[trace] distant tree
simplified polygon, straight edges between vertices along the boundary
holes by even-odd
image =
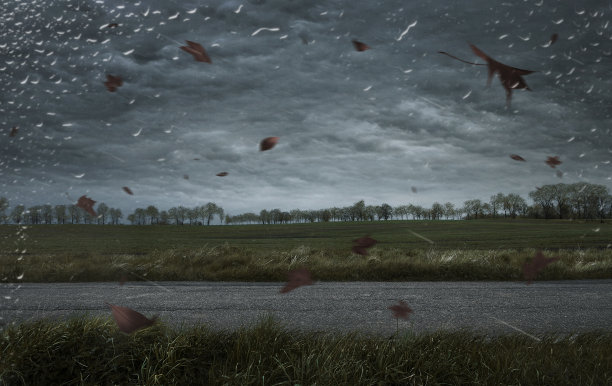
[[[376,217],[376,207],[372,205],[367,205],[364,210],[363,213],[362,221],[365,220],[374,221]]]
[[[384,203],[379,206],[379,208],[377,205],[377,215],[378,219],[382,219],[387,220],[393,217],[393,209],[389,204],[385,203]]]
[[[332,215],[330,210],[328,209],[326,209],[322,211],[321,220],[324,222],[328,222],[332,219]]]
[[[361,200],[357,202],[351,207],[351,221],[357,221],[355,220],[361,221],[365,220],[366,216],[365,210],[366,208],[364,200]]]
[[[506,196],[506,199],[510,215],[512,218],[516,218],[518,214],[522,214],[526,212],[527,208],[527,205],[524,199],[517,194],[511,193]]]
[[[466,214],[466,218],[469,219],[471,215],[474,219],[478,219],[478,214],[481,212],[482,208],[482,204],[481,200],[477,199],[472,199],[474,200],[468,200],[464,202],[464,204],[463,209]]]
[[[68,206],[68,212],[70,217],[71,223],[72,224],[80,224],[81,214],[80,208],[73,204],[72,204]]]
[[[450,202],[446,202],[444,205],[444,214],[447,220],[450,218],[448,217],[453,217],[453,219],[455,215],[455,211],[454,204]]]
[[[160,213],[159,218],[159,223],[165,225],[169,224],[170,222],[170,217],[167,211],[166,210],[162,210]]]
[[[4,197],[0,197],[0,222],[5,223],[7,223],[10,216],[6,216],[6,210],[8,209],[9,205],[9,200]]]
[[[187,209],[186,212],[187,217],[189,221],[189,225],[193,225],[194,221],[197,222],[197,220],[200,216],[200,214],[198,208],[193,208],[191,209]]]
[[[122,211],[120,209],[116,208],[112,208],[109,210],[109,214],[111,219],[112,224],[119,224],[119,220],[123,217]]]
[[[133,225],[137,223],[136,217],[135,214],[132,213],[127,216],[127,220]]]
[[[264,209],[260,211],[259,217],[262,224],[269,224],[270,222],[269,214],[267,210],[265,209]]]
[[[50,204],[46,204],[42,206],[41,205],[40,210],[41,220],[46,224],[51,224],[53,221],[53,208]]]
[[[539,205],[543,212],[544,218],[548,219],[553,217],[554,213],[554,188],[550,185],[544,185],[543,187],[539,188],[535,191],[529,192],[529,197],[533,200],[535,204]],[[504,209],[509,208],[509,203],[505,202],[504,205]]]
[[[65,224],[67,214],[67,210],[66,205],[55,205],[54,209],[54,213],[56,220],[58,224]]]
[[[145,210],[145,215],[147,219],[148,217],[148,221],[151,225],[158,222],[159,214],[159,209],[152,205],[149,205]]]
[[[13,209],[10,215],[11,220],[17,224],[21,224],[24,220],[25,205],[18,205],[13,208]]]
[[[99,203],[96,210],[97,214],[97,221],[99,225],[100,223],[104,225],[109,215],[109,210],[110,208],[104,203]]]
[[[498,211],[503,208],[504,199],[504,195],[500,192],[495,195],[491,196],[490,199],[489,203],[491,207],[492,214],[494,218],[498,216]],[[506,216],[505,212],[504,214],[504,218]]]
[[[28,220],[30,224],[39,224],[41,221],[41,206],[37,205],[29,208],[28,209],[26,213],[28,214]]]
[[[437,202],[435,202],[432,206],[431,210],[430,211],[430,215],[432,220],[440,219],[444,213],[444,209],[443,205]]]

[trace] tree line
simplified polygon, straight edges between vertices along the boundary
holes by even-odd
[[[225,214],[224,209],[212,202],[191,208],[180,206],[163,211],[152,205],[145,208],[138,208],[126,217],[129,223],[135,225],[163,224],[184,225],[208,225],[217,217],[222,224],[275,224],[340,221],[406,220],[419,220],[503,218],[584,219],[612,219],[612,198],[606,186],[582,183],[544,185],[528,193],[534,204],[528,205],[523,197],[513,193],[507,194],[499,193],[492,195],[488,201],[474,199],[465,201],[461,207],[457,207],[451,202],[442,203],[436,202],[429,208],[411,204],[393,207],[386,203],[379,205],[367,205],[361,200],[349,206],[310,210],[294,209],[287,212],[279,209],[261,210],[258,214],[250,212],[237,215]],[[110,208],[104,203],[99,203],[96,209],[97,216],[93,216],[75,205],[40,205],[27,208],[19,204],[8,214],[9,203],[6,198],[0,197],[0,221],[4,223],[25,224],[119,224],[123,216],[120,209]]]

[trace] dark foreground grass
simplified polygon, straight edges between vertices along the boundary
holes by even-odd
[[[253,327],[232,331],[216,331],[201,326],[176,331],[160,323],[130,335],[121,334],[109,319],[78,318],[63,322],[44,320],[7,327],[0,336],[0,384],[14,385],[61,384],[68,385],[103,384],[189,385],[194,384],[263,385],[371,385],[439,384],[524,385],[603,385],[612,383],[612,334],[595,332],[569,336],[543,336],[540,342],[523,334],[488,337],[466,332],[442,332],[417,335],[402,333],[390,339],[355,333],[336,335],[288,330],[271,319],[263,319]]]

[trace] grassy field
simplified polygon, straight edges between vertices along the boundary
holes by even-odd
[[[561,260],[552,264],[540,273],[538,280],[612,278],[612,224],[528,220],[506,221],[399,221],[233,226],[108,226],[82,225],[42,225],[30,227],[0,226],[0,280],[6,281],[53,282],[84,281],[199,280],[228,281],[284,281],[288,270],[304,267],[310,269],[315,280],[332,281],[484,280],[523,280],[522,265],[534,256],[537,249],[543,249],[545,256],[560,256]],[[352,240],[367,234],[379,241],[370,251],[367,257],[351,252]]]
[[[257,325],[235,331],[213,331],[202,325],[182,330],[173,330],[160,323],[130,335],[121,333],[110,319],[79,318],[63,322],[41,320],[8,327],[0,335],[0,384],[15,385],[28,385],[52,383],[69,385],[96,384],[186,385],[190,384],[233,385],[424,385],[455,384],[510,385],[603,385],[612,383],[612,334],[595,332],[568,336],[542,336],[540,342],[523,334],[487,337],[465,332],[442,332],[417,335],[404,331],[388,339],[355,333],[339,335],[288,330],[271,319],[262,319]]]
[[[43,225],[29,226],[19,234],[26,234],[26,240],[16,239],[20,227],[7,225],[0,226],[0,251],[5,252],[26,249],[28,253],[52,253],[145,254],[157,250],[192,250],[205,246],[228,245],[263,250],[289,250],[299,246],[349,253],[353,239],[369,234],[378,241],[378,248],[427,249],[433,246],[437,249],[514,249],[533,248],[550,249],[606,248],[612,246],[612,223],[586,222],[551,220],[471,220],[467,221],[401,221],[345,222],[301,224],[222,226],[171,226],[75,225]],[[411,231],[433,241],[433,245],[415,235]]]

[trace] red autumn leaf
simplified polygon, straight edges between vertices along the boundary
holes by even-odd
[[[132,190],[128,187],[124,187],[122,188],[127,194],[132,195],[133,195],[133,194]]]
[[[189,179],[189,176],[186,174],[182,177],[187,180]]]
[[[404,301],[400,300],[398,304],[389,307],[387,308],[393,311],[393,315],[395,318],[399,318],[408,319],[409,313],[413,312],[412,311]]]
[[[356,40],[352,40],[352,42],[356,50],[360,52],[370,49],[370,47],[364,43]]]
[[[510,156],[513,160],[520,161],[524,161],[526,160],[522,157],[518,155],[514,154],[510,155]]]
[[[557,164],[558,165],[562,163],[559,159],[559,156],[556,156],[552,157],[548,156],[546,161],[545,161],[551,168],[555,168]]]
[[[122,86],[123,82],[121,77],[115,76],[108,74],[107,75],[107,81],[104,82],[104,84],[108,90],[108,91],[112,92],[116,91],[118,87]]]
[[[89,198],[85,195],[84,195],[79,198],[77,203],[76,206],[81,208],[89,213],[90,215],[95,217],[96,215],[95,210],[94,212],[93,205],[97,202]]]
[[[313,283],[310,272],[306,269],[298,269],[288,272],[288,281],[284,287],[280,291],[280,293],[286,293],[291,291],[301,286],[308,285],[312,285]]]
[[[538,251],[535,257],[529,262],[524,263],[523,268],[523,272],[524,276],[528,281],[528,285],[532,283],[535,279],[538,273],[542,270],[548,265],[560,259],[559,257],[546,258],[541,251]]]
[[[13,126],[9,135],[11,137],[15,137],[18,131],[18,127],[17,126]]]
[[[193,160],[200,160],[200,158],[193,158]]]
[[[367,256],[368,254],[367,249],[370,248],[376,244],[378,242],[374,239],[368,236],[364,236],[364,237],[353,240],[354,246],[352,247],[352,251],[357,254],[364,255],[362,256]]]
[[[108,24],[106,28],[113,28],[118,27],[118,23],[112,23]]]
[[[150,326],[154,324],[157,318],[149,319],[143,315],[129,308],[114,305],[105,302],[111,309],[113,317],[117,324],[119,329],[123,332],[129,334],[133,332]]]
[[[268,137],[264,139],[263,139],[260,144],[260,151],[265,151],[273,148],[277,143],[279,139],[279,137]]]
[[[216,176],[223,177],[228,175],[230,173],[226,172],[219,172],[221,173],[217,173]]]
[[[551,45],[555,43],[558,39],[559,35],[557,33],[553,33],[555,34],[551,34],[553,35],[551,36],[549,45]]]
[[[180,46],[181,49],[189,53],[193,56],[195,60],[201,62],[212,63],[211,59],[207,54],[202,45],[198,43],[186,40],[188,46]]]
[[[507,106],[510,106],[511,98],[513,89],[525,89],[531,91],[522,76],[530,74],[536,71],[521,69],[509,66],[496,61],[475,46],[470,44],[472,51],[478,56],[485,60],[488,68],[488,75],[487,86],[490,86],[491,80],[493,76],[496,72],[499,73],[500,80],[506,92],[506,100]],[[438,52],[455,59],[471,65],[486,65],[484,64],[469,62],[449,54],[443,51]]]

